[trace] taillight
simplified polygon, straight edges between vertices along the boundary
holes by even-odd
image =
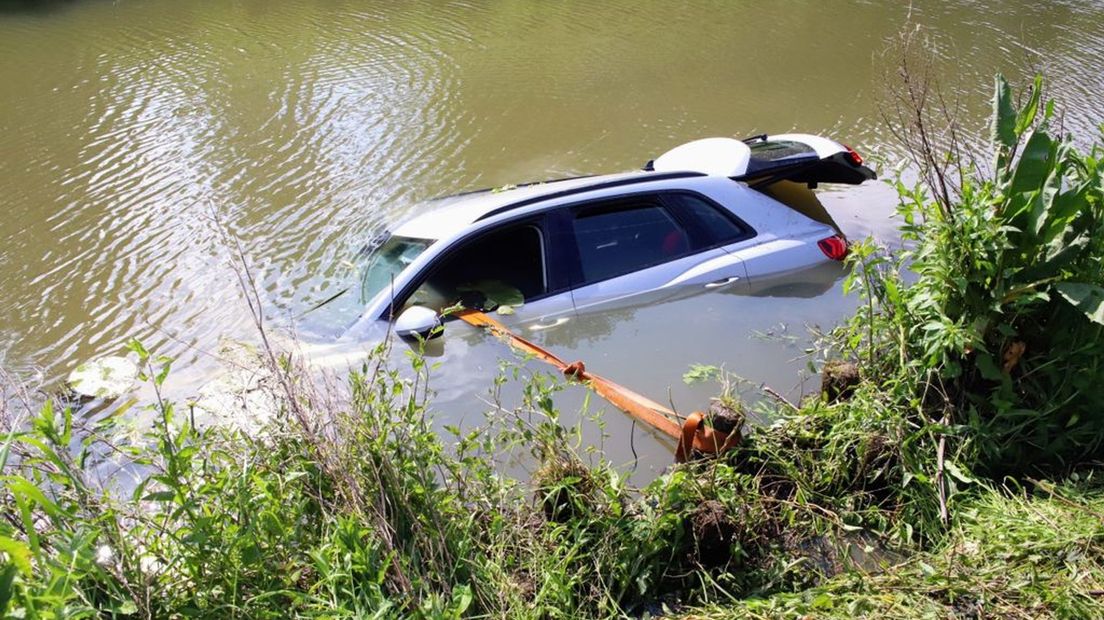
[[[848,255],[848,247],[846,242],[841,235],[835,235],[818,241],[817,244],[821,251],[831,260],[842,261]]]
[[[864,161],[861,155],[849,146],[843,145],[847,151],[846,155],[848,159],[853,165],[858,166],[862,165]]]

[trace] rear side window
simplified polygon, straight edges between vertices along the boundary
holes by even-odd
[[[702,198],[689,194],[675,194],[667,197],[691,227],[697,245],[704,247],[712,247],[737,241],[749,237],[751,231],[730,215],[726,214],[722,208],[709,202]]]
[[[576,215],[573,225],[584,281],[588,283],[604,280],[681,257],[690,252],[690,239],[686,232],[660,203],[654,199],[609,205],[599,205],[583,208]]]

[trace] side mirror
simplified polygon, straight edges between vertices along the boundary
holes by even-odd
[[[423,306],[411,306],[402,312],[396,320],[394,325],[395,333],[402,338],[416,338],[429,339],[439,336],[443,331],[436,328],[441,327],[441,320],[436,312]]]

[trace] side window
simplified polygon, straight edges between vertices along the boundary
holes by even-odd
[[[751,231],[718,206],[692,194],[673,194],[666,197],[687,221],[692,228],[692,237],[696,246],[709,247],[732,242],[748,237]]]
[[[512,227],[477,237],[441,258],[440,262],[408,299],[406,305],[422,305],[439,311],[459,303],[469,308],[492,310],[500,306],[518,306],[533,298],[544,294],[547,290],[543,234],[536,225],[529,224]]]
[[[583,207],[577,212],[573,224],[575,238],[578,248],[584,282],[590,283],[621,275],[686,255],[691,250],[688,234],[654,197],[640,200],[620,201],[616,203]]]

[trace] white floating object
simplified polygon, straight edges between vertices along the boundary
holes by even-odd
[[[67,383],[74,392],[81,396],[92,398],[111,399],[118,398],[129,391],[138,377],[139,371],[138,366],[125,357],[113,356],[108,356],[81,364],[68,375]]]
[[[228,338],[219,338],[218,355],[225,368],[217,377],[200,387],[194,405],[198,415],[196,424],[200,426],[214,425],[236,428],[250,436],[257,436],[263,427],[277,417],[286,404],[282,398],[278,378],[270,371],[263,353],[253,344]]]

